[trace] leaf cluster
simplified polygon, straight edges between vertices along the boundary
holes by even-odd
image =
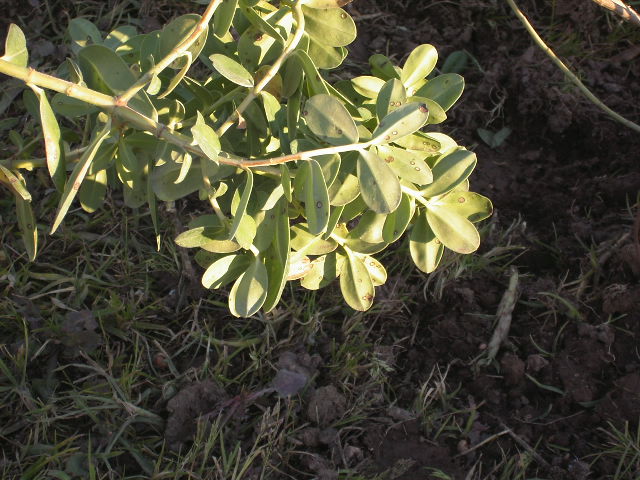
[[[457,73],[437,74],[437,53],[433,45],[418,45],[400,68],[379,53],[370,57],[371,74],[330,84],[326,73],[340,66],[348,53],[346,48],[356,37],[356,25],[339,0],[274,1],[260,0],[212,0],[205,15],[190,14],[176,18],[160,30],[140,35],[133,26],[123,26],[105,35],[88,19],[72,19],[67,30],[73,54],[50,76],[25,73],[25,103],[41,121],[47,161],[26,166],[47,168],[60,199],[51,232],[55,232],[75,201],[88,213],[101,207],[108,189],[121,189],[126,206],[149,208],[158,239],[158,201],[171,202],[194,194],[209,204],[211,213],[195,218],[175,240],[180,247],[198,249],[195,258],[204,270],[202,284],[211,290],[230,286],[229,309],[235,316],[247,316],[276,307],[287,281],[298,280],[304,288],[319,289],[338,279],[346,303],[358,311],[371,307],[377,287],[387,280],[386,268],[373,257],[408,232],[412,260],[421,271],[431,273],[438,265],[446,248],[465,255],[478,249],[480,239],[475,224],[491,215],[491,201],[469,190],[468,178],[476,164],[476,155],[432,127],[446,120],[447,112],[463,93],[464,81]],[[38,233],[24,177],[11,162],[0,163],[0,182],[14,193],[20,226],[30,258],[36,257]],[[28,62],[26,40],[18,27],[11,25],[0,70],[18,77]],[[75,132],[80,129],[91,132],[83,142]],[[51,98],[44,89],[58,91]]]

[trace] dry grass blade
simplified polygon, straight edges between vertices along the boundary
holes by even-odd
[[[502,298],[498,307],[496,315],[498,322],[497,326],[489,343],[487,351],[487,356],[484,362],[489,363],[494,359],[501,345],[508,335],[511,324],[512,317],[512,313],[516,303],[518,295],[518,288],[519,278],[517,268],[512,266],[510,270],[511,272],[509,285]]]

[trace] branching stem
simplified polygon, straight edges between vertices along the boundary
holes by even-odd
[[[174,61],[185,53],[198,38],[202,33],[206,29],[216,9],[223,0],[211,0],[207,8],[191,33],[166,56],[152,68],[139,78],[139,80],[116,99],[116,104],[123,106],[151,81],[153,77],[158,75]]]
[[[257,98],[261,92],[275,76],[278,72],[285,60],[292,54],[302,38],[304,32],[305,24],[304,16],[302,10],[302,2],[297,2],[293,7],[293,14],[297,24],[294,35],[282,52],[264,76],[253,88],[237,108],[217,130],[216,134],[221,137],[240,117],[253,100]]]

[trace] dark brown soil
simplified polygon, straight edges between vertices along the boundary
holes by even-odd
[[[415,386],[425,382],[437,366],[449,365],[446,381],[462,400],[477,413],[467,438],[462,444],[443,440],[418,448],[430,432],[415,429],[413,420],[382,435],[373,451],[377,463],[385,468],[402,458],[414,461],[403,478],[425,478],[426,467],[438,468],[457,480],[479,460],[488,473],[506,451],[539,451],[543,458],[533,458],[539,477],[566,479],[607,478],[615,472],[615,463],[591,461],[603,442],[602,429],[627,422],[634,430],[640,417],[640,358],[637,354],[640,314],[639,258],[632,234],[633,216],[638,214],[640,135],[614,122],[588,102],[563,79],[563,75],[533,43],[504,2],[436,2],[354,2],[352,11],[364,14],[381,13],[365,31],[356,53],[364,59],[371,53],[402,53],[421,43],[433,43],[444,58],[451,51],[465,49],[478,61],[464,72],[467,87],[459,105],[451,113],[444,130],[474,149],[480,161],[471,181],[472,189],[491,197],[497,210],[492,228],[506,228],[520,220],[520,228],[511,241],[526,248],[514,263],[520,271],[520,297],[514,311],[509,338],[489,367],[477,363],[494,331],[493,316],[508,282],[508,277],[485,272],[470,279],[461,278],[448,286],[441,301],[430,301],[416,312],[419,326],[384,324],[379,334],[390,339],[412,334],[416,341],[397,358],[398,384],[407,386],[398,403],[408,407],[415,398]],[[559,2],[554,13],[545,2],[521,1],[521,6],[545,36],[556,40],[551,46],[579,71],[586,83],[606,104],[633,121],[639,122],[640,72],[638,44],[614,38],[624,27],[590,1]],[[505,126],[514,130],[503,145],[491,150],[475,133],[478,128],[497,130]],[[485,253],[498,246],[490,231],[482,248]],[[478,449],[472,448],[495,435],[499,436]]]

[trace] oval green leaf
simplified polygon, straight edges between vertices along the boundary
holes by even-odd
[[[442,257],[444,250],[442,243],[438,239],[429,225],[426,211],[424,209],[418,213],[416,222],[413,227],[410,234],[410,252],[412,259],[417,267],[426,274],[435,271]]]
[[[303,115],[306,120],[310,130],[322,140],[332,145],[339,146],[357,143],[359,138],[357,128],[353,119],[342,103],[334,97],[327,94],[320,94],[312,97],[307,101],[304,108]]]
[[[360,150],[357,166],[357,174],[359,182],[361,196],[370,208],[377,213],[389,213],[395,210],[398,206],[401,200],[401,187],[396,175],[384,161],[373,152],[366,150]]]
[[[265,302],[267,296],[268,282],[268,273],[265,265],[259,257],[255,257],[245,272],[237,279],[232,288],[229,295],[229,307],[232,314],[237,317],[248,317],[256,313],[262,306]]]
[[[429,205],[427,212],[427,220],[436,237],[441,241],[444,246],[458,253],[466,254],[471,253],[478,249],[480,242],[480,236],[474,225],[466,218],[444,205]]]
[[[402,82],[407,88],[426,78],[434,69],[438,59],[437,50],[432,45],[424,44],[417,47],[411,52],[402,69],[401,78]]]
[[[433,179],[432,171],[424,160],[425,154],[418,151],[411,151],[396,147],[385,145],[381,145],[375,148],[379,155],[400,178],[409,182],[419,185],[425,185],[431,183]]]
[[[347,259],[343,264],[340,276],[340,285],[342,294],[349,306],[358,311],[366,311],[372,306],[375,290],[371,277],[367,268],[363,261],[355,255],[347,250]]]
[[[415,92],[415,96],[429,98],[435,101],[442,107],[445,112],[450,109],[453,104],[459,99],[462,94],[465,85],[463,76],[453,73],[448,73],[436,77],[430,80],[422,87]]]
[[[215,69],[226,79],[237,85],[250,88],[254,86],[254,80],[252,76],[242,65],[226,55],[218,54],[214,54],[209,57]]]
[[[329,46],[335,47],[346,46],[354,41],[357,33],[355,23],[350,15],[345,11],[339,8],[331,8],[323,9],[302,7],[305,18],[305,30],[308,35],[319,42]]]
[[[477,160],[475,153],[465,150],[458,150],[439,160],[432,170],[434,181],[422,190],[421,192],[425,198],[429,198],[441,195],[450,191],[469,177],[475,167]]]
[[[406,104],[385,116],[372,134],[374,143],[389,143],[415,132],[425,125],[429,116],[429,111],[426,105],[422,103],[415,102]]]

